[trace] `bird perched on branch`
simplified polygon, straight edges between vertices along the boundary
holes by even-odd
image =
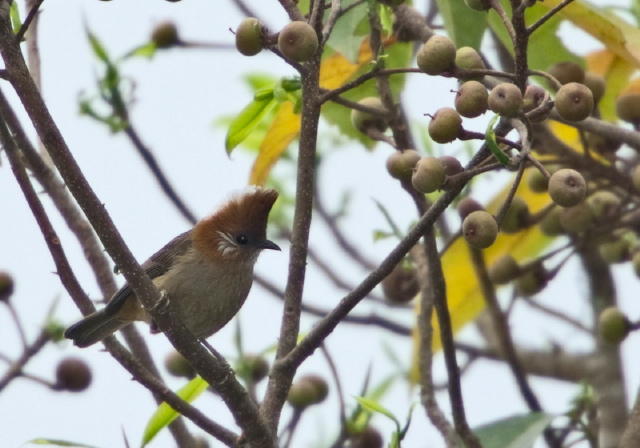
[[[277,190],[251,187],[221,206],[218,211],[197,223],[194,228],[176,237],[141,265],[160,291],[165,291],[183,324],[198,338],[206,338],[219,330],[231,320],[245,302],[253,282],[253,268],[260,252],[264,249],[281,250],[276,244],[266,238],[266,231],[268,215],[278,195]],[[145,310],[129,285],[125,284],[111,299],[105,308],[85,317],[65,331],[65,337],[73,340],[76,346],[87,347],[101,340],[134,321],[145,321],[153,325],[150,314]]]

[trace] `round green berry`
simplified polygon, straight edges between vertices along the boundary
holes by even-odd
[[[278,47],[285,58],[291,61],[298,62],[305,62],[312,58],[318,49],[319,43],[318,36],[312,26],[305,22],[299,21],[294,21],[285,26],[278,35]]]
[[[243,20],[238,27],[235,34],[235,42],[237,50],[242,54],[246,56],[253,56],[259,53],[263,47],[263,27],[260,21],[256,18],[252,17],[248,17]]]
[[[417,64],[421,71],[430,75],[438,75],[444,72],[453,66],[456,55],[456,48],[452,40],[446,36],[440,35],[434,35],[423,44],[417,54]]]
[[[552,200],[557,204],[563,207],[572,207],[582,202],[585,197],[587,188],[586,183],[581,174],[574,170],[565,168],[559,170],[551,175],[548,185],[548,192]]]
[[[470,80],[462,84],[456,93],[455,101],[454,102],[455,108],[461,116],[469,118],[475,118],[485,113],[488,106],[488,98],[489,94],[485,86],[479,82],[474,80]]]
[[[488,95],[488,105],[491,110],[496,113],[508,117],[513,116],[522,108],[523,102],[523,98],[522,93],[516,85],[511,83],[501,83],[494,87]]]
[[[354,127],[363,134],[368,135],[368,131],[371,129],[380,132],[384,132],[388,127],[388,120],[383,116],[361,111],[356,109],[352,109],[351,114],[351,121]],[[359,100],[358,104],[380,111],[383,114],[387,113],[386,109],[379,98],[375,97],[369,97]]]
[[[438,159],[434,157],[423,157],[417,162],[411,179],[413,187],[418,191],[425,194],[437,191],[442,185],[446,177],[443,163]]]
[[[495,241],[499,230],[496,220],[492,215],[485,211],[475,211],[468,215],[464,220],[462,226],[462,232],[467,242],[472,246],[479,249],[484,249],[490,247]]]
[[[489,277],[494,284],[499,285],[507,284],[521,275],[521,268],[514,258],[509,254],[504,254],[494,262],[488,270]]]
[[[387,158],[386,165],[387,170],[393,178],[403,181],[410,181],[412,177],[415,166],[421,157],[418,152],[412,149],[401,150],[395,151]]]
[[[558,91],[556,95],[554,107],[561,118],[569,122],[579,122],[589,117],[593,110],[594,106],[594,99],[591,90],[583,84],[572,82],[562,86]]]
[[[444,144],[454,141],[462,130],[462,120],[460,114],[454,109],[448,107],[444,107],[435,112],[428,128],[428,132],[430,136],[435,142]]]
[[[630,330],[631,325],[625,314],[620,311],[617,307],[608,307],[601,312],[598,321],[598,331],[601,338],[608,343],[613,344],[619,344],[626,338]]]

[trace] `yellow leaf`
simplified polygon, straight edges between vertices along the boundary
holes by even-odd
[[[640,68],[640,30],[622,19],[611,13],[581,0],[576,0],[565,7],[560,11],[560,15],[574,23],[574,24],[600,41],[610,50],[629,63]],[[538,3],[550,10],[560,4],[562,0],[546,0]],[[544,26],[538,32],[544,32]]]
[[[323,61],[321,66],[319,83],[322,88],[329,89],[334,89],[341,86],[367,63],[371,60],[371,52],[369,46],[368,39],[365,39],[361,45],[358,57],[357,63],[351,63],[345,57],[338,53],[332,55]]]
[[[299,136],[301,115],[293,113],[293,103],[289,102],[284,102],[281,106],[265,135],[259,149],[258,155],[253,165],[250,175],[249,184],[254,185],[264,185],[272,168],[290,143]]]
[[[480,291],[465,240],[460,238],[450,247],[441,260],[443,270],[447,285],[447,299],[454,333],[476,318],[485,308],[485,301]],[[536,225],[515,234],[499,234],[495,243],[483,252],[488,267],[505,253],[509,253],[520,263],[536,256],[552,242],[553,238],[545,236]],[[518,190],[517,196],[521,197],[529,206],[533,214],[552,203],[547,193],[535,193],[527,187],[527,176],[537,168],[528,168]],[[583,148],[578,131],[574,127],[550,120],[548,124],[554,135],[577,152],[582,153]],[[419,380],[419,338],[416,327],[413,337],[414,352],[410,374],[410,379],[415,385]],[[487,210],[495,214],[503,203],[511,187],[510,183],[487,205]],[[433,321],[433,350],[438,351],[441,347],[438,323],[434,312]],[[611,164],[604,158],[592,153],[592,156],[604,164]],[[416,315],[419,315],[419,307],[416,307]],[[537,159],[543,158],[536,154]]]
[[[442,258],[442,266],[447,286],[447,299],[454,333],[458,332],[462,327],[475,319],[485,307],[485,302],[480,290],[473,267],[466,241],[460,237],[449,249]],[[515,234],[506,234],[500,233],[495,243],[483,252],[488,267],[503,254],[510,253],[518,262],[522,262],[537,255],[553,240],[542,234],[538,226],[533,226]],[[526,185],[526,176],[522,182],[517,195],[526,201],[530,209],[534,213],[542,209],[552,201],[547,194],[533,193]],[[414,332],[414,351],[410,379],[416,384],[419,380],[418,360],[419,350],[419,340],[416,328]],[[504,201],[511,186],[506,186],[491,202],[486,209],[495,214]],[[433,352],[440,350],[441,346],[438,323],[434,313],[432,322],[434,330],[433,339]],[[528,168],[527,175],[536,168]]]
[[[254,163],[250,174],[249,183],[253,185],[264,185],[272,168],[291,142],[299,136],[301,121],[301,116],[293,112],[293,104],[289,102],[284,102],[269,127],[260,146],[258,155]],[[361,46],[358,58],[358,62],[354,64],[350,62],[339,53],[334,54],[323,61],[320,70],[320,85],[327,89],[334,89],[341,86],[372,58],[367,39]]]

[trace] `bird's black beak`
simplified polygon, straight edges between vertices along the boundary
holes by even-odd
[[[278,245],[273,242],[269,240],[265,240],[259,244],[259,248],[262,249],[269,249],[274,250],[281,251],[281,249]]]

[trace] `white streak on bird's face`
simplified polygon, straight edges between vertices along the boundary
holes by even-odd
[[[221,237],[217,244],[217,248],[223,257],[229,256],[236,252],[238,245],[234,238],[229,234],[221,231],[217,231],[217,234]]]

